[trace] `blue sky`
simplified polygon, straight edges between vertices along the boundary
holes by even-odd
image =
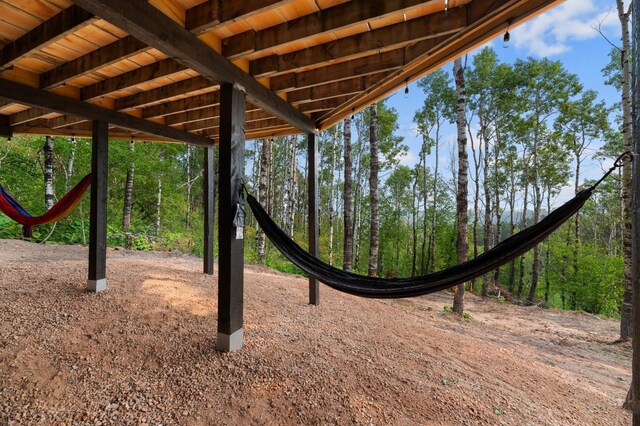
[[[610,105],[617,101],[619,96],[613,88],[605,85],[601,70],[609,61],[608,54],[612,46],[593,28],[599,26],[607,38],[615,44],[620,44],[620,26],[614,0],[567,0],[566,2],[530,21],[510,30],[511,38],[508,48],[504,48],[502,39],[494,41],[488,44],[495,49],[501,61],[511,63],[516,59],[529,57],[540,58],[545,57],[562,62],[567,70],[578,75],[585,88],[596,90],[605,101]],[[399,134],[405,137],[405,143],[411,148],[409,153],[401,162],[408,165],[415,164],[421,140],[415,135],[413,119],[414,113],[422,106],[423,94],[414,82],[410,87],[409,97],[405,97],[402,90],[391,96],[388,103],[399,112]],[[450,163],[449,156],[449,145],[455,142],[455,129],[451,127],[445,131],[440,152],[441,164],[445,178],[450,179],[451,173],[446,169]],[[596,161],[588,160],[584,166],[585,178],[595,178],[601,174],[603,165]],[[571,195],[572,190],[566,187],[557,201],[563,201]],[[451,73],[452,64],[447,64],[442,69]],[[594,144],[589,151],[594,152],[598,147]]]

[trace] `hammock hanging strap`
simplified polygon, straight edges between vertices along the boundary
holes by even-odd
[[[44,214],[40,216],[31,216],[0,184],[0,210],[10,218],[23,226],[23,235],[26,237],[32,237],[32,226],[37,225],[46,224],[55,222],[67,216],[75,207],[90,184],[91,180],[91,174],[88,174]]]
[[[537,245],[576,213],[591,196],[596,187],[602,182],[603,178],[591,187],[580,192],[573,198],[546,216],[543,220],[515,234],[473,259],[449,268],[423,276],[407,278],[390,278],[386,279],[355,274],[334,267],[315,257],[303,249],[284,232],[270,217],[258,201],[247,192],[247,201],[258,223],[269,239],[287,259],[316,279],[339,291],[358,296],[372,298],[399,298],[420,296],[455,286],[481,276],[501,266],[522,255]],[[619,157],[604,177],[608,176],[612,171],[621,166],[625,153]]]

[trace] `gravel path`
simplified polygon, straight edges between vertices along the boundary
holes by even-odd
[[[617,337],[617,321],[580,313],[527,308],[467,297],[467,308],[473,318],[464,320],[443,312],[443,306],[451,304],[451,294],[442,293],[420,298],[382,301],[356,298],[322,287],[320,307],[306,305],[307,280],[247,264],[245,275],[245,349],[228,355],[216,352],[216,278],[201,274],[201,260],[192,256],[108,250],[108,291],[97,295],[85,292],[87,248],[72,246],[43,246],[20,241],[0,240],[0,425],[106,425],[317,424],[630,425],[630,416],[620,408],[630,383],[630,344],[609,344]]]

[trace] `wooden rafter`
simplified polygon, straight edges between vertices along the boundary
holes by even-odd
[[[230,1],[208,0],[197,6],[191,8],[186,11],[186,20],[185,24],[186,28],[196,34],[201,34],[225,23],[242,18],[246,18],[290,2],[293,0],[276,0]]]
[[[65,63],[40,75],[40,87],[44,89],[48,89],[56,87],[71,79],[96,70],[103,67],[108,66],[123,59],[149,49],[145,44],[130,36],[127,36],[114,42],[71,61]]]
[[[204,77],[199,76],[162,86],[135,94],[116,99],[115,106],[115,110],[126,110],[143,106],[172,98],[181,95],[205,89],[211,87],[212,83]]]
[[[439,44],[448,37],[439,37],[439,38],[424,40],[403,48],[371,55],[349,61],[301,72],[292,72],[272,77],[270,81],[270,88],[277,92],[288,92],[296,89],[300,89],[363,76],[380,72],[397,70]]]
[[[165,116],[182,112],[186,112],[200,109],[209,106],[219,104],[220,100],[219,91],[215,91],[189,97],[145,107],[141,111],[142,118],[151,118]]]
[[[393,13],[401,13],[413,7],[424,3],[424,0],[388,0],[382,1],[360,0],[353,0],[348,2],[271,27],[266,28],[260,31],[249,31],[241,33],[223,40],[223,55],[229,58],[235,58],[250,53],[260,52],[296,41],[303,41],[312,37],[325,34],[367,22],[372,19],[385,17]]]
[[[0,97],[12,100],[18,103],[36,108],[40,108],[64,114],[82,117],[93,120],[105,121],[119,127],[156,135],[170,139],[200,146],[210,146],[212,142],[207,138],[149,121],[80,101],[7,80],[0,80]]]
[[[194,70],[203,76],[218,84],[222,82],[231,83],[244,91],[253,103],[281,118],[302,131],[315,132],[315,124],[306,116],[276,95],[252,77],[248,75],[198,39],[190,32],[177,24],[157,9],[145,2],[129,2],[125,0],[76,0],[77,4],[117,26],[136,38],[172,57],[186,67]]]
[[[72,5],[39,25],[19,38],[0,49],[0,71],[7,68],[17,61],[44,46],[51,44],[82,27],[94,22],[96,18],[90,13],[77,6]]]
[[[186,67],[171,59],[165,59],[107,79],[106,79],[85,87],[82,90],[82,100],[90,100],[124,89],[159,78],[164,77],[186,70]]]
[[[257,77],[277,74],[330,64],[339,59],[344,60],[368,55],[383,49],[391,49],[403,47],[413,42],[454,33],[464,29],[467,25],[468,5],[433,14],[366,32],[343,38],[327,43],[282,55],[271,55],[251,62],[251,74]]]

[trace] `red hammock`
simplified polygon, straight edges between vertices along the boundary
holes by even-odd
[[[23,235],[26,237],[32,237],[32,226],[51,223],[55,222],[67,216],[76,206],[89,185],[91,180],[91,174],[88,174],[61,199],[42,215],[34,217],[29,214],[0,184],[0,210],[10,218],[23,226]]]

